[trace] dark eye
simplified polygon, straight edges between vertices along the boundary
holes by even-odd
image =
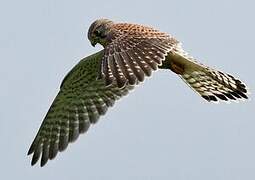
[[[96,36],[100,37],[102,33],[98,30],[94,30],[96,31],[94,32]]]
[[[107,37],[106,36],[106,35],[102,33],[103,32],[99,30],[95,30],[94,34],[98,37],[103,38]]]

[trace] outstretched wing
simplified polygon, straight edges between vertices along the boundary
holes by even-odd
[[[100,116],[106,113],[108,107],[112,106],[116,100],[125,95],[134,87],[129,84],[121,89],[113,84],[106,87],[104,81],[97,79],[98,74],[98,70],[100,66],[100,61],[103,54],[103,50],[97,53],[85,58],[71,70],[62,83],[60,90],[49,110],[29,150],[28,155],[33,153],[33,156],[31,164],[33,165],[41,158],[41,166],[45,165],[49,159],[53,159],[59,151],[64,151],[67,147],[69,142],[73,142],[78,138],[79,134],[87,131],[91,124],[96,123]]]
[[[179,42],[171,36],[153,29],[152,28],[134,24],[128,24],[124,23],[122,24],[117,24],[113,25],[113,38],[112,42],[108,44],[105,48],[105,52],[102,60],[101,67],[101,76],[105,77],[106,85],[112,84],[116,80],[118,87],[123,87],[127,83],[132,85],[139,81],[142,82],[145,76],[150,76],[153,70],[156,70],[165,58],[166,54]]]

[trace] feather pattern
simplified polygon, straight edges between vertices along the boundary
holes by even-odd
[[[171,51],[178,43],[174,38],[166,34],[149,27],[133,24],[122,23],[118,24],[113,24],[111,28],[111,33],[113,34],[112,39],[108,40],[111,42],[105,47],[105,53],[102,60],[101,72],[100,77],[105,77],[106,85],[111,85],[115,80],[119,88],[123,87],[127,82],[132,85],[138,81],[140,82],[144,81],[145,76],[150,76],[153,71],[157,69],[158,65],[161,65],[164,60],[167,53]]]
[[[78,137],[80,133],[85,133],[91,125],[97,122],[100,116],[105,114],[108,108],[114,104],[114,101],[127,94],[134,86],[126,84],[122,89],[119,89],[115,83],[106,87],[104,81],[97,79],[97,70],[100,65],[100,61],[104,51],[102,51],[94,55],[88,57],[84,59],[77,65],[71,71],[66,77],[61,85],[60,91],[53,102],[36,136],[29,150],[28,154],[33,154],[33,156],[31,164],[34,165],[41,157],[41,166],[45,165],[49,159],[56,157],[57,153],[65,150],[70,142],[74,142]]]
[[[248,99],[248,91],[246,85],[238,79],[229,74],[219,71],[199,63],[195,59],[189,55],[179,46],[178,48],[173,50],[173,51],[169,56],[171,60],[183,65],[184,69],[183,73],[179,76],[194,90],[199,94],[206,100],[215,102],[219,100],[226,101],[231,100],[235,100]]]
[[[108,20],[99,20],[98,22],[106,22],[108,26],[111,25],[111,38],[107,44],[101,41],[106,46],[104,50],[83,59],[68,73],[61,84],[59,92],[46,115],[38,132],[28,151],[28,155],[32,154],[32,166],[40,160],[42,167],[50,160],[56,157],[59,152],[63,151],[68,147],[69,143],[74,142],[79,136],[79,134],[87,132],[90,126],[98,121],[100,117],[106,113],[108,108],[114,105],[115,101],[126,95],[137,85],[144,80],[146,76],[150,76],[152,72],[160,68],[170,69],[176,73],[195,91],[208,101],[247,99],[247,87],[238,79],[228,74],[213,69],[198,63],[182,49],[179,42],[172,37],[151,28],[139,25],[122,23],[123,24],[115,24]],[[97,25],[97,21],[90,27],[88,35],[89,39],[93,40],[93,30]],[[103,34],[98,32],[101,37],[108,37]]]

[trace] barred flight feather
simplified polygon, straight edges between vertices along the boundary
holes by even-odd
[[[116,81],[117,85],[119,88],[123,87],[127,83],[132,84],[137,83],[134,81],[140,82],[144,81],[145,76],[150,76],[153,70],[157,70],[157,66],[161,65],[164,60],[166,55],[174,48],[178,41],[166,34],[153,29],[149,27],[142,26],[133,24],[134,25],[122,24],[117,24],[112,27],[115,35],[112,39],[111,43],[106,46],[104,55],[102,59],[101,69],[101,73],[100,77],[105,77],[106,85],[109,85]],[[118,58],[114,58],[120,55],[122,59]],[[132,77],[128,72],[132,71]],[[124,61],[127,65],[123,65]]]
[[[115,83],[107,87],[102,79],[97,79],[97,70],[100,65],[101,58],[103,55],[103,50],[98,53],[90,56],[80,61],[80,63],[75,66],[66,77],[62,83],[60,91],[55,99],[42,124],[27,154],[33,154],[31,164],[34,165],[41,157],[41,166],[43,166],[50,160],[56,157],[57,153],[65,150],[70,142],[74,142],[78,137],[80,133],[84,133],[89,129],[90,125],[96,123],[101,115],[104,115],[109,107],[113,106],[114,102],[132,90],[134,86],[127,84],[123,88],[119,89]]]

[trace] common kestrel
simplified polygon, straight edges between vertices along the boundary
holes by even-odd
[[[53,102],[29,150],[28,154],[33,154],[31,165],[33,165],[41,158],[41,166],[45,165],[49,159],[53,159],[59,151],[64,151],[67,147],[69,142],[73,142],[78,138],[79,134],[87,131],[91,124],[96,123],[100,116],[105,114],[108,108],[113,105],[116,100],[125,95],[148,76],[151,76],[152,72],[158,69],[169,69],[180,76],[192,89],[203,97],[206,101],[216,101],[220,100],[225,101],[232,100],[247,99],[247,88],[241,81],[228,74],[216,70],[198,63],[182,49],[180,42],[171,36],[149,27],[135,24],[119,23],[115,23],[106,19],[99,19],[92,23],[88,32],[88,38],[94,47],[98,42],[105,48],[101,51],[89,56],[81,60],[67,75],[64,79],[60,87],[60,91]]]

